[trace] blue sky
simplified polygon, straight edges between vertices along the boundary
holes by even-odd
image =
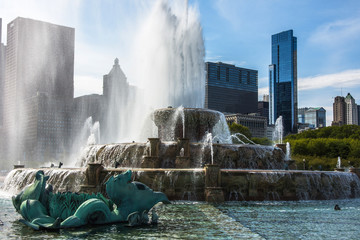
[[[327,123],[331,124],[333,96],[350,93],[360,105],[360,1],[356,0],[301,1],[269,0],[189,0],[189,4],[197,8],[203,29],[206,52],[205,61],[220,61],[234,64],[238,66],[259,70],[259,98],[268,91],[268,67],[271,55],[270,48],[272,34],[286,30],[293,29],[298,41],[298,65],[299,107],[324,107],[327,111]],[[75,96],[102,92],[102,76],[111,70],[114,58],[118,57],[125,73],[132,71],[129,60],[131,45],[141,25],[155,1],[117,0],[51,0],[0,0],[0,15],[3,19],[2,42],[6,42],[6,24],[18,16],[27,17],[72,27],[76,30],[75,45]],[[171,1],[174,5],[179,1]],[[131,74],[127,78],[131,82]]]

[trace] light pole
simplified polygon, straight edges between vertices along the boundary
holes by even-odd
[[[306,169],[306,161],[307,160],[303,159],[303,167],[305,171]]]

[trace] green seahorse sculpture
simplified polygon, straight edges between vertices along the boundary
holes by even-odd
[[[35,182],[28,186],[20,193],[12,198],[13,204],[15,208],[23,217],[20,221],[36,230],[43,229],[56,229],[63,228],[78,227],[90,224],[106,224],[129,221],[129,225],[137,225],[149,222],[148,213],[153,206],[160,202],[166,203],[170,203],[166,195],[160,192],[155,192],[145,185],[139,182],[132,182],[131,177],[132,173],[130,169],[121,174],[115,176],[111,176],[106,183],[106,192],[110,199],[106,198],[100,193],[95,194],[75,193],[53,193],[51,185],[46,186],[46,182],[50,176],[45,176],[43,171],[39,170],[36,174]]]

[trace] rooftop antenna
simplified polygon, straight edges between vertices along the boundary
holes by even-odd
[[[342,89],[341,87],[341,96],[343,96]]]

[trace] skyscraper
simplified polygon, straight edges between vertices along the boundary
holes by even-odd
[[[315,108],[311,107],[310,108],[304,107],[306,108],[299,108],[298,111],[298,118],[299,128],[301,123],[301,125],[307,125],[307,127],[312,128],[317,128],[326,127],[326,111],[323,107],[319,107]]]
[[[5,76],[6,54],[6,48],[4,44],[2,42],[2,20],[0,17],[0,128],[3,124],[3,101],[4,89]]]
[[[358,125],[358,110],[356,102],[355,104],[355,99],[352,97],[350,93],[349,92],[345,98],[346,108],[346,124],[349,125]]]
[[[207,73],[206,77],[205,108],[207,108],[223,112],[232,113],[242,113],[244,114],[257,112],[258,84],[258,72],[254,70],[237,67],[235,65],[227,64],[220,62],[216,63],[210,62],[206,62],[206,69]]]
[[[56,108],[58,102],[63,106],[65,102],[72,101],[74,93],[73,75],[74,73],[74,41],[75,29],[35,20],[18,17],[7,25],[6,73],[4,87],[4,127],[7,133],[9,148],[15,148],[14,153],[10,155],[13,160],[22,160],[26,158],[25,148],[32,148],[32,145],[35,140],[32,136],[38,139],[40,132],[36,128],[40,120],[47,121],[44,115],[54,115],[56,111],[60,114],[63,108]],[[34,103],[41,104],[41,101],[33,101],[34,97],[38,99],[44,99],[51,108],[35,108],[38,109],[48,109],[52,112],[33,111]],[[58,138],[44,139],[45,142],[53,141],[53,146],[59,146]],[[56,117],[54,124],[63,124],[62,117]],[[46,130],[53,131],[54,129],[48,126]],[[48,102],[53,100],[53,104]]]
[[[338,97],[335,97],[333,105],[333,119],[332,126],[339,126],[346,125],[347,121],[346,120],[346,107],[345,98],[341,96],[336,96]]]
[[[273,125],[279,116],[283,116],[284,130],[285,134],[291,132],[297,132],[297,107],[298,103],[297,96],[297,38],[293,36],[293,30],[289,30],[272,35],[272,61],[269,67],[269,94],[270,98],[269,111],[269,123]]]
[[[102,139],[106,142],[120,141],[123,139],[129,139],[131,131],[130,123],[134,118],[134,106],[138,89],[128,83],[127,78],[119,64],[119,60],[116,58],[113,66],[109,73],[103,76],[103,92],[105,107],[105,120],[103,126],[101,127]]]
[[[268,123],[269,113],[269,95],[264,95],[262,101],[258,101],[258,114],[261,116],[266,118],[267,119],[267,123]]]

